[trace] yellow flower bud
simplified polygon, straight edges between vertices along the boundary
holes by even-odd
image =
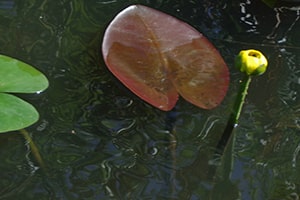
[[[267,59],[266,58],[261,52],[256,50],[251,49],[249,50],[242,50],[236,57],[235,61],[235,65],[241,72],[245,72],[248,75],[259,75],[263,74],[266,70],[268,63]]]

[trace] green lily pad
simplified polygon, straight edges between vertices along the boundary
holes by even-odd
[[[0,55],[0,133],[21,129],[29,126],[36,122],[39,118],[39,115],[37,111],[32,105],[17,97],[12,94],[7,93],[36,93],[40,92],[44,90],[48,87],[48,80],[42,73],[31,66],[23,62],[13,58],[4,55]]]
[[[46,77],[40,72],[34,68],[27,64],[23,62],[7,56],[0,55],[0,92],[17,93],[33,93],[40,92],[44,90],[48,87],[48,81]]]
[[[39,115],[35,108],[30,104],[19,98],[15,96],[10,94],[0,93],[0,132],[6,132],[16,130],[27,127],[34,123],[39,119]]]

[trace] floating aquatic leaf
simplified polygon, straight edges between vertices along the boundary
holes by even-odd
[[[168,111],[174,107],[178,98],[178,93],[186,100],[199,107],[206,109],[210,109],[220,104],[226,94],[229,82],[229,74],[227,66],[218,52],[208,40],[200,33],[195,29],[187,24],[159,11],[140,5],[132,5],[122,11],[115,17],[106,30],[103,40],[102,49],[103,56],[107,66],[114,75],[135,94],[150,104],[162,110]]]
[[[17,130],[28,126],[32,124],[38,120],[39,116],[39,115],[35,108],[30,104],[15,96],[10,94],[0,93],[0,132],[6,132],[14,130]]]
[[[26,63],[20,61],[10,57],[0,55],[0,133],[5,132],[22,129],[34,123],[39,119],[39,115],[35,108],[30,104],[19,98],[13,95],[7,93],[33,93],[40,92],[44,90],[48,87],[48,81],[46,77],[40,72]]]
[[[32,93],[39,92],[45,90],[48,86],[48,81],[46,77],[40,72],[31,66],[25,63],[10,57],[2,55],[0,55],[0,92],[19,93]]]

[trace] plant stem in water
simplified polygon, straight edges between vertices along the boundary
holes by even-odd
[[[247,75],[246,75],[241,86],[241,88],[238,98],[237,96],[236,104],[232,118],[233,118],[233,122],[232,122],[234,127],[236,127],[238,125],[238,121],[244,104],[245,102],[245,98],[248,92],[248,90],[251,80],[251,76]]]
[[[33,155],[40,166],[41,168],[45,169],[45,165],[43,161],[41,156],[37,147],[33,141],[29,134],[25,129],[21,129],[20,131],[21,133],[29,144],[29,145],[31,149],[31,153],[32,151]]]
[[[246,75],[243,80],[242,83],[242,84],[235,103],[233,112],[230,117],[227,123],[227,125],[217,146],[217,149],[221,152],[223,152],[225,147],[227,144],[232,134],[234,128],[238,126],[238,123],[239,119],[245,100],[251,80],[251,76],[250,75]]]

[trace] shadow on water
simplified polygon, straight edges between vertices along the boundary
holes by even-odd
[[[49,1],[15,1],[9,0],[0,2],[0,53],[20,59],[36,67],[47,75],[51,84],[47,91],[38,95],[23,95],[22,97],[36,106],[40,113],[41,117],[38,123],[28,129],[40,152],[48,169],[44,173],[38,166],[22,136],[17,132],[0,134],[0,199],[196,199],[298,199],[300,192],[299,154],[300,148],[300,103],[299,99],[300,69],[299,15],[298,11],[275,8],[271,8],[260,1],[249,0],[231,1],[193,1],[167,0],[163,1],[133,0],[124,1],[114,0],[108,1],[98,0],[86,2],[73,0]],[[223,103],[214,110],[201,110],[180,99],[175,109],[166,113],[149,106],[131,93],[108,71],[103,62],[100,50],[103,32],[114,15],[127,6],[135,3],[139,3],[162,10],[187,22],[202,32],[218,49],[228,64],[231,74],[231,83],[229,91]],[[251,48],[260,49],[269,58],[269,68],[266,74],[253,80],[239,126],[234,130],[233,141],[225,150],[223,156],[215,154],[217,145],[224,130],[238,90],[241,76],[233,67],[233,58],[240,50]]]

